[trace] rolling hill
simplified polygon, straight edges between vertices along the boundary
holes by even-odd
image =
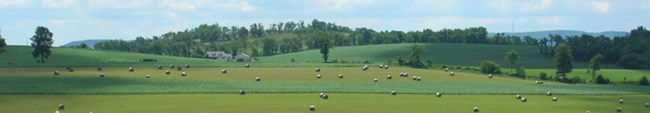
[[[607,37],[614,38],[612,37],[623,36],[628,35],[628,32],[613,31],[597,32],[590,32],[571,30],[551,30],[547,31],[543,31],[523,32],[513,32],[515,33],[509,32],[504,33],[507,35],[520,36],[518,37],[530,36],[537,39],[543,38],[548,36],[551,34],[557,34],[563,36],[563,37],[568,36],[579,36],[583,34],[586,34],[594,36],[598,36],[602,35]],[[489,33],[488,36],[490,37],[496,35],[496,33]]]

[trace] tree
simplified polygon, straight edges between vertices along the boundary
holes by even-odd
[[[327,63],[328,59],[329,49],[334,47],[334,44],[331,39],[327,36],[323,37],[320,37],[319,40],[320,53],[323,54],[323,58],[325,63]]]
[[[32,53],[33,57],[36,58],[40,57],[40,60],[38,60],[39,63],[43,63],[45,62],[44,59],[49,57],[51,54],[50,48],[51,48],[54,41],[53,40],[53,33],[50,32],[49,29],[43,26],[40,26],[36,28],[35,35],[31,38],[32,42],[31,45],[34,49]]]
[[[485,60],[483,61],[482,61],[480,65],[481,69],[481,72],[487,74],[500,74],[501,72],[500,67],[501,66],[493,61],[489,61]],[[444,65],[443,68],[446,68]]]
[[[548,78],[547,77],[547,73],[543,72],[540,72],[539,75],[539,79],[543,80],[547,80]]]
[[[4,53],[6,50],[4,49],[7,45],[4,38],[3,39],[0,33],[0,54]],[[1,30],[0,32],[1,34]]]
[[[608,84],[609,81],[601,75],[598,75],[598,76],[594,78],[595,83],[598,84]]]
[[[573,67],[572,62],[573,57],[572,54],[571,47],[565,44],[559,44],[555,49],[556,54],[555,55],[555,60],[556,74],[558,74],[562,76],[562,77],[566,77],[566,73],[570,73],[571,72]]]
[[[424,46],[417,44],[414,43],[411,47],[411,51],[409,65],[410,63],[412,67],[423,67],[423,64],[420,59],[422,54],[423,54],[425,50]]]
[[[81,43],[83,44],[80,44],[79,48],[88,48],[88,45],[85,43]]]
[[[526,77],[525,72],[525,68],[522,66],[520,66],[516,71],[516,76],[520,78],[525,79]]]
[[[603,55],[599,54],[595,55],[595,56],[591,58],[590,63],[590,68],[592,76],[592,81],[596,80],[595,79],[594,77],[595,77],[597,71],[600,70],[600,66],[599,65],[603,58],[604,58]]]
[[[648,80],[646,76],[643,76],[640,80],[640,82],[639,80],[640,85],[645,85],[645,86],[649,85],[649,84]]]
[[[516,63],[515,61],[519,59],[519,53],[513,49],[509,50],[511,51],[506,52],[505,58],[509,60],[511,65],[511,72],[512,74],[512,70],[514,67],[514,63]]]

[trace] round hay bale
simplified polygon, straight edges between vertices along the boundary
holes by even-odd
[[[129,69],[129,72],[134,72],[134,68],[133,67],[129,67],[128,71]]]
[[[557,100],[557,97],[553,96],[555,97],[552,97],[552,101],[555,102],[557,102],[558,98]]]
[[[99,68],[98,66],[97,71],[102,71],[103,70],[100,66]]]
[[[436,94],[436,97],[441,97],[443,95],[439,92],[436,92],[435,96]]]
[[[309,111],[315,111],[315,106],[314,105],[310,105],[309,107]]]
[[[519,99],[523,98],[519,95],[514,96],[517,98],[515,99]]]
[[[341,74],[339,74],[338,77],[339,79],[343,79],[343,75]]]
[[[250,65],[249,64],[245,64],[245,68],[250,68]]]
[[[221,73],[223,74],[227,74],[227,70],[226,69],[222,69]]]
[[[643,105],[646,107],[650,107],[650,103],[647,102]]]
[[[166,70],[165,73],[166,75],[170,75],[171,73],[171,71],[170,70]]]
[[[259,76],[255,78],[255,81],[259,82],[260,80],[261,82],[261,78]]]
[[[527,102],[527,99],[525,98],[521,98],[521,102]]]
[[[181,75],[182,76],[184,77],[188,75],[187,74],[186,72],[182,72]]]
[[[150,78],[150,75],[146,75],[145,78]]]
[[[449,72],[451,73],[448,75],[453,76],[456,74],[454,72]]]
[[[319,79],[321,79],[321,75],[319,74],[317,74],[316,78]]]
[[[245,95],[247,93],[243,90],[240,90],[239,94],[241,95]]]
[[[188,63],[187,65],[186,63],[185,68],[190,68],[191,67]]]
[[[384,65],[384,69],[389,69],[389,66],[388,65]]]
[[[158,65],[157,68],[158,70],[162,70],[164,68],[162,66]]]
[[[399,76],[402,77],[404,77],[405,73],[404,75],[404,72],[400,72]]]
[[[55,75],[59,75],[60,74],[59,70],[56,70],[56,72],[55,70],[53,74]]]
[[[478,113],[479,112],[479,108],[478,107],[474,107],[473,110],[473,112]]]
[[[59,110],[64,110],[65,108],[64,104],[59,104],[58,107]]]
[[[59,111],[55,111],[55,113],[61,113]]]
[[[586,113],[592,113],[590,111],[586,111]]]
[[[493,76],[494,75],[490,74],[489,73],[488,78],[493,78]]]
[[[323,98],[323,95],[325,95],[325,93],[320,93],[319,96],[319,98]]]
[[[408,77],[409,76],[408,73],[405,72],[404,75],[404,77]]]
[[[391,95],[396,95],[397,93],[397,92],[393,90],[393,91],[390,92]]]
[[[421,77],[417,77],[416,79],[417,81],[421,81]]]
[[[380,69],[383,69],[384,67],[383,63],[382,65],[381,63],[379,66]]]
[[[416,80],[417,78],[417,76],[413,76],[412,79],[412,80]]]
[[[444,71],[447,72],[450,70],[448,68],[444,68]]]
[[[386,79],[387,78],[388,79],[392,79],[392,76],[391,75],[387,75]]]
[[[552,96],[552,93],[550,91],[545,94],[548,96]]]
[[[624,104],[624,100],[622,99],[620,99],[619,102],[619,104]]]
[[[378,82],[378,79],[376,78],[375,77],[373,81],[375,82]]]
[[[74,69],[68,69],[69,72],[74,72]]]
[[[329,96],[326,94],[324,94],[322,98],[322,99],[327,100],[329,99]]]
[[[322,70],[320,68],[316,68],[315,71],[316,72],[320,72]]]
[[[169,69],[174,69],[176,67],[172,64],[171,63],[169,67],[171,68]]]
[[[623,112],[623,109],[620,107],[619,106],[616,110],[616,112],[621,113],[619,112]]]
[[[182,69],[182,67],[176,67],[176,70],[181,71]]]
[[[103,78],[105,76],[104,73],[100,73],[100,76],[99,77]]]

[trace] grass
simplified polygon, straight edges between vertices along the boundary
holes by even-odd
[[[330,99],[324,100],[317,97],[317,93],[283,94],[262,94],[250,93],[246,95],[228,94],[175,94],[129,95],[0,95],[3,99],[0,103],[0,112],[7,113],[35,113],[54,112],[59,103],[65,104],[66,108],[63,112],[76,113],[92,112],[97,113],[125,112],[132,113],[172,113],[237,112],[249,113],[254,112],[277,113],[301,113],[308,112],[308,105],[316,105],[316,112],[335,113],[356,113],[361,112],[384,113],[406,112],[413,113],[436,112],[450,112],[455,113],[470,112],[474,106],[479,107],[482,113],[546,113],[553,112],[557,113],[580,112],[590,111],[594,113],[614,112],[616,108],[622,107],[626,113],[641,113],[650,111],[650,108],[643,107],[643,103],[650,101],[650,95],[557,95],[560,101],[552,102],[549,96],[537,95],[522,95],[529,100],[526,104],[515,100],[513,95],[445,95],[439,98],[429,94],[400,94],[393,96],[386,94],[364,94],[330,93]],[[618,104],[617,100],[623,98],[626,104]]]
[[[650,77],[650,73],[649,75],[650,70],[637,70],[617,69],[603,69],[597,72],[597,74],[603,75],[605,78],[609,78],[611,82],[617,83],[621,83],[625,80],[626,81],[638,82],[641,77],[643,76]],[[587,69],[573,69],[573,71],[566,76],[570,77],[578,76],[582,79],[587,79],[589,82],[592,78],[591,73],[587,73]],[[540,74],[539,73],[543,72],[547,73],[548,76],[553,76],[556,70],[552,69],[526,69],[526,73],[527,75],[536,77]]]

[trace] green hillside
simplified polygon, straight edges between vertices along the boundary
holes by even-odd
[[[554,68],[554,61],[553,57],[540,55],[537,46],[524,46],[502,45],[470,44],[427,43],[421,44],[426,47],[426,50],[422,60],[432,59],[435,64],[457,65],[468,66],[478,66],[482,60],[492,60],[502,65],[502,67],[510,67],[509,61],[504,58],[505,53],[513,48],[520,53],[520,58],[515,65],[521,65],[527,68]],[[397,63],[398,57],[402,56],[406,58],[410,52],[410,48],[413,44],[385,44],[383,45],[353,46],[351,47],[336,47],[330,50],[330,58],[332,61],[345,62],[362,62],[368,60],[371,64],[387,63],[390,59],[393,63]],[[297,62],[322,62],[322,56],[318,50],[311,50],[301,52],[284,54],[258,58],[262,61],[269,62],[282,62],[291,61],[292,58]],[[574,62],[574,68],[584,68],[588,67],[588,62]],[[604,68],[618,68],[617,66],[605,63]]]

